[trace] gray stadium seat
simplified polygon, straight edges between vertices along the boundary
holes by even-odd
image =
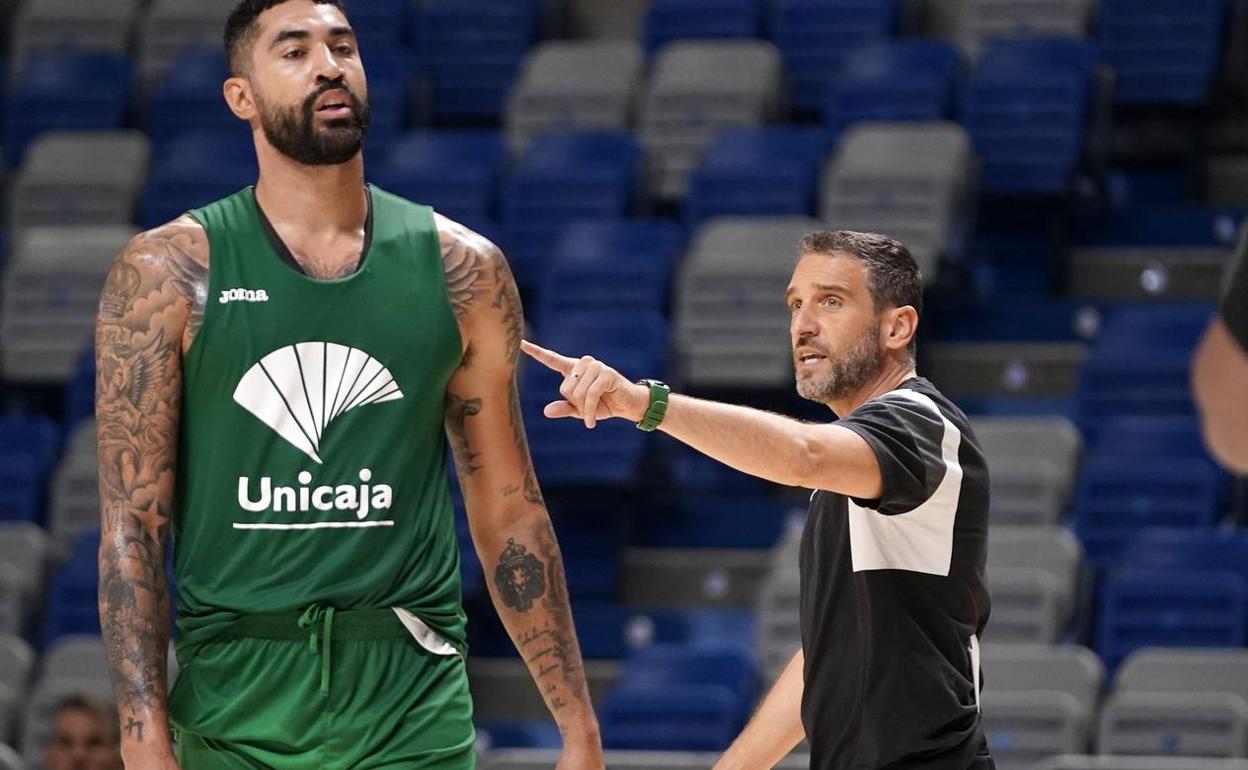
[[[935,343],[927,345],[928,376],[942,391],[951,396],[991,396],[996,395],[1045,397],[1072,395],[1077,387],[1079,373],[1089,351],[1082,343],[989,343],[967,342],[963,343]]]
[[[0,525],[0,614],[0,633],[22,633],[25,619],[30,611],[42,598],[48,558],[48,538],[43,529],[37,525],[26,522],[7,522]]]
[[[665,200],[682,199],[687,191],[688,177],[709,142],[719,130],[732,127],[762,125],[778,118],[784,105],[783,67],[779,53],[770,43],[758,41],[682,41],[669,44],[658,53],[649,85],[644,96],[640,119],[640,135],[647,157],[648,188],[654,197]]]
[[[99,526],[100,516],[96,428],[95,420],[85,420],[76,427],[70,439],[66,453],[55,470],[52,483],[49,516],[49,529],[54,542],[54,547],[64,553],[74,538],[88,529]]]
[[[690,385],[744,387],[782,387],[794,384],[788,319],[783,297],[796,260],[796,245],[802,236],[821,227],[818,221],[804,217],[716,219],[702,226],[695,235],[677,282],[675,339],[685,383]]]
[[[1032,770],[1248,770],[1248,760],[1219,759],[1167,756],[1110,756],[1065,755],[1050,758],[1035,765]]]
[[[624,604],[646,607],[726,607],[752,608],[767,570],[768,556],[767,551],[698,549],[632,548],[624,556]]]
[[[989,530],[987,577],[993,600],[992,620],[988,629],[988,638],[995,642],[1021,642],[1044,643],[1055,642],[1069,620],[1077,588],[1083,552],[1080,543],[1070,531],[1062,527],[1005,527],[993,525]]]
[[[129,226],[62,226],[58,227],[32,227],[22,233],[4,274],[3,296],[0,300],[0,365],[7,380],[26,383],[47,383],[64,381],[69,377],[82,352],[90,343],[103,285],[112,262],[136,231]]]
[[[776,679],[801,645],[799,608],[800,596],[797,566],[795,562],[791,567],[773,567],[764,580],[760,590],[756,607],[757,629],[757,649],[764,680],[770,682]]]
[[[652,751],[606,751],[605,755],[606,765],[614,770],[703,770],[714,765],[719,758],[717,754]],[[481,770],[548,770],[559,762],[560,754],[559,750],[543,749],[507,749],[484,754]],[[778,770],[807,770],[809,766],[809,755],[794,753],[783,759],[774,766]]]
[[[63,680],[108,682],[108,666],[103,640],[100,636],[90,635],[71,635],[58,638],[45,653],[40,663],[40,684]]]
[[[142,23],[141,36],[143,47],[141,58],[142,81],[149,87],[158,83],[171,63],[187,48],[205,46],[219,49],[225,23],[232,7],[230,3],[206,2],[202,0],[155,0]]]
[[[43,52],[63,53],[67,51],[97,52],[119,54],[126,53],[132,27],[140,4],[139,0],[110,0],[106,2],[84,2],[80,0],[25,0],[17,14],[13,34],[14,62],[15,68],[32,53]]]
[[[554,41],[541,44],[529,56],[509,100],[505,120],[509,147],[518,155],[532,137],[543,132],[558,131],[627,130],[640,85],[644,59],[639,44],[627,41]]]
[[[1069,289],[1071,296],[1091,299],[1118,300],[1190,299],[1203,301],[1218,295],[1230,247],[1131,246],[1127,247],[1085,247],[1072,250],[1069,272]]]
[[[951,244],[966,237],[958,224],[968,216],[978,168],[966,130],[954,123],[859,123],[848,129],[825,165],[821,190],[820,218],[832,229],[879,232],[906,243],[929,284],[936,277],[937,259]]]
[[[468,671],[471,691],[475,693],[491,693],[488,697],[478,698],[474,704],[474,717],[481,720],[535,721],[549,719],[549,712],[540,692],[533,686],[532,675],[522,659],[516,658],[478,658],[469,658]],[[613,660],[586,660],[584,665],[587,684],[593,703],[599,703],[619,677],[620,662]],[[484,737],[479,733],[478,740]]]
[[[28,689],[35,660],[35,653],[29,644],[19,636],[12,634],[0,634],[0,684],[21,695]]]
[[[1092,0],[972,0],[961,2],[955,0],[958,29],[955,34],[957,41],[971,53],[981,50],[984,44],[992,39],[1018,37],[1083,37],[1087,35],[1091,12]]]
[[[130,130],[111,132],[71,132],[57,131],[44,133],[33,143],[18,174],[11,202],[11,222],[14,229],[34,225],[63,225],[126,224],[132,220],[135,203],[145,182],[150,151],[148,139],[141,131]]]
[[[971,424],[990,467],[993,523],[1030,525],[1055,523],[1069,500],[1082,455],[1082,439],[1077,428],[1068,419],[1057,417],[998,417],[972,419]],[[1053,478],[1059,485],[1056,498],[1061,507],[1054,512],[1027,506],[1026,496],[1041,497],[1047,507],[1050,496],[1037,487],[1048,485]],[[1039,472],[1026,472],[1028,467],[1040,468]]]
[[[1102,715],[1099,751],[1108,754],[1152,754],[1171,753],[1193,756],[1248,757],[1248,650],[1149,649],[1133,653],[1122,666]]]
[[[0,770],[27,770],[28,766],[17,751],[11,746],[7,744],[0,744]]]
[[[981,658],[984,675],[983,711],[987,734],[999,768],[1025,767],[1034,760],[1054,754],[1084,752],[1089,748],[1104,670],[1097,656],[1086,648],[1072,646],[984,644]]]

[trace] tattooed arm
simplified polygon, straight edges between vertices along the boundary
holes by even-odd
[[[122,749],[127,768],[177,768],[172,753],[166,709],[170,600],[165,570],[165,549],[172,508],[181,392],[181,352],[202,321],[208,244],[201,226],[185,218],[135,237],[116,260],[102,292],[96,329],[97,386],[96,395],[101,513],[99,606],[102,630],[120,718]]]
[[[438,220],[447,280],[453,309],[467,345],[462,364],[447,387],[446,424],[467,509],[472,534],[498,612],[565,738],[564,765],[602,768],[602,758],[597,723],[592,710],[568,598],[561,555],[532,466],[521,415],[516,376],[523,326],[521,303],[506,260],[495,245],[446,219]]]

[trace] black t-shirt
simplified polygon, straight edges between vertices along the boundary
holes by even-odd
[[[1221,316],[1227,328],[1246,354],[1248,354],[1248,225],[1245,225],[1232,256],[1220,308]]]
[[[964,414],[924,378],[912,378],[893,391],[869,401],[838,422],[863,437],[875,452],[882,472],[883,494],[880,500],[856,500],[823,490],[814,492],[801,545],[801,631],[806,664],[802,716],[812,753],[811,770],[966,770],[985,745],[980,725],[978,641],[990,613],[984,577],[988,507],[988,473],[983,455]]]

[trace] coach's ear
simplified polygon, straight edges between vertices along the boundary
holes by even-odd
[[[240,119],[249,121],[256,116],[257,112],[251,84],[245,77],[230,77],[223,83],[223,95],[231,111]]]
[[[882,314],[881,325],[882,342],[888,351],[903,351],[908,347],[917,333],[918,321],[919,317],[915,308],[909,304],[901,307],[888,310]]]

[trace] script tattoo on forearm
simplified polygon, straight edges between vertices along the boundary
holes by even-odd
[[[582,659],[573,622],[562,559],[550,520],[544,517],[534,530],[533,538],[545,566],[544,591],[540,598],[545,617],[538,624],[518,636],[516,643],[523,657],[535,673],[538,683],[552,710],[557,711],[568,705],[570,699],[580,702],[588,702],[588,692]],[[539,565],[543,562],[534,558]]]
[[[181,388],[180,353],[184,338],[194,334],[202,322],[207,279],[207,240],[201,228],[181,220],[136,237],[113,267],[102,292],[96,330],[97,383],[96,398],[101,506],[99,607],[110,672],[126,735],[139,743],[151,736],[148,714],[164,715],[166,694],[166,660],[169,636],[169,595],[164,566],[164,552],[172,510]]]

